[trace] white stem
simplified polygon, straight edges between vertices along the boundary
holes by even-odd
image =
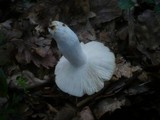
[[[73,66],[78,67],[84,65],[86,62],[86,56],[82,50],[81,46],[80,45],[79,40],[75,40],[77,41],[71,41],[72,43],[65,42],[64,44],[64,42],[62,43],[58,41],[57,40],[58,47],[61,52],[64,56]]]
[[[49,31],[52,35],[52,37],[56,40],[58,47],[60,51],[64,56],[73,66],[78,67],[84,65],[86,62],[86,56],[81,47],[79,40],[77,36],[68,26],[62,26],[60,22],[54,23],[55,29],[53,30],[49,29]]]
[[[77,36],[68,26],[61,22],[57,21],[53,21],[49,27],[49,29],[48,29],[52,36],[56,41],[59,49],[60,51],[64,56],[73,66],[78,67],[84,65],[86,62],[87,57],[86,56],[81,47],[79,40]]]

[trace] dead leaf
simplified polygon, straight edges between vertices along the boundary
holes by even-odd
[[[21,30],[17,29],[13,29],[11,25],[9,25],[13,22],[11,21],[5,21],[5,22],[0,24],[0,32],[4,34],[4,39],[5,37],[6,41],[8,41],[15,38],[20,38],[22,35],[23,34]]]
[[[76,28],[76,33],[80,41],[85,42],[83,43],[87,43],[87,42],[96,40],[95,30],[94,30],[92,26],[88,21],[87,23],[83,25],[79,24],[74,25],[75,30]]]
[[[31,62],[31,61],[38,67],[42,66],[41,65],[47,68],[48,69],[49,67],[53,67],[55,64],[57,60],[56,60],[54,51],[51,48],[51,40],[46,38],[40,37],[41,38],[34,37],[30,37],[28,38],[23,39],[25,40],[21,39],[18,39],[12,40],[12,43],[14,43],[16,47],[17,45],[18,53],[16,54],[16,58],[19,63],[27,64]]]
[[[0,28],[2,28],[2,27],[7,29],[11,29],[12,27],[11,28],[11,23],[12,23],[14,22],[10,19],[8,20],[7,20],[4,22],[0,24]]]
[[[54,120],[71,120],[75,117],[77,113],[76,109],[69,105],[67,105],[59,111],[55,117]]]
[[[43,32],[45,32],[44,28],[41,26],[39,25],[35,27],[35,29],[38,35],[39,34]]]
[[[117,78],[118,79],[122,77],[122,76],[125,77],[129,78],[132,77],[133,73],[137,71],[141,71],[143,69],[141,67],[137,66],[132,66],[131,63],[126,61],[123,57],[119,56],[116,58],[117,60],[116,70],[115,73],[114,73]]]
[[[119,30],[118,30],[117,34],[116,34],[119,39],[125,41],[123,40],[127,40],[128,32],[128,26],[125,26],[123,27]]]
[[[147,73],[147,71],[146,73],[145,71],[141,73],[138,77],[139,80],[143,82],[146,82],[147,81],[149,77]]]
[[[40,31],[38,32],[43,32],[43,30],[47,28],[50,21],[50,19],[54,19],[57,15],[58,13],[59,15],[60,8],[56,6],[59,2],[62,2],[60,1],[59,0],[57,4],[56,1],[46,0],[45,2],[43,1],[39,1],[29,9],[26,13],[26,18],[28,18],[31,24],[36,25],[37,25],[36,30]]]
[[[118,7],[117,0],[94,0],[90,1],[91,12],[92,11],[96,13],[96,19],[95,17],[96,21],[95,19],[96,22],[94,23],[98,24],[101,23],[108,22],[120,16],[121,14],[121,9]]]
[[[80,120],[95,120],[91,111],[89,107],[84,107],[80,113]]]
[[[108,112],[112,112],[116,110],[117,109],[119,109],[126,104],[126,99],[125,98],[121,99],[111,98],[106,98],[108,99],[104,99],[98,103],[97,104],[95,108],[94,109],[94,113],[98,120],[99,119],[104,115],[104,114]]]
[[[42,58],[35,57],[33,60],[34,64],[39,67],[40,67],[40,65],[44,66],[45,68],[49,69],[49,67],[53,67],[56,63],[57,60],[56,60],[54,55],[52,51],[53,50],[49,50],[46,56]]]
[[[96,17],[96,13],[92,12],[89,12],[88,18],[92,18]]]
[[[34,74],[27,70],[24,70],[24,71],[16,73],[17,74],[14,74],[10,77],[8,77],[7,81],[11,88],[24,89],[33,88],[41,85],[46,83],[48,81],[46,80],[42,80],[34,76]],[[18,77],[22,77],[22,79],[25,83],[25,86],[23,87],[27,87],[26,88],[22,88],[23,86],[19,86],[18,81],[17,82]]]
[[[124,91],[127,95],[136,95],[144,93],[149,91],[149,88],[148,88],[142,84],[135,84],[137,85],[133,85],[128,89]],[[147,83],[148,83],[148,82],[147,81]]]

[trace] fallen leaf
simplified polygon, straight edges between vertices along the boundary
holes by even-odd
[[[42,80],[34,76],[34,74],[27,70],[23,70],[22,72],[17,72],[19,73],[14,74],[11,76],[7,78],[7,81],[11,88],[24,89],[33,88],[41,85],[46,83],[48,81],[46,80]],[[17,80],[20,76],[22,81],[23,80],[22,82],[24,82],[25,85],[23,86],[20,85],[21,83],[19,84]],[[26,88],[23,88],[24,87]]]
[[[137,66],[132,66],[131,63],[126,61],[123,57],[120,56],[115,59],[117,59],[117,63],[115,73],[114,74],[117,78],[118,79],[122,77],[122,76],[127,78],[131,78],[134,72],[139,71],[143,70],[142,69],[141,67]]]
[[[149,59],[153,65],[158,65],[160,62],[160,53],[159,55],[160,43],[159,39],[160,35],[159,33],[160,27],[160,20],[159,22],[160,17],[154,13],[154,12],[150,10],[147,10],[138,16],[138,20],[142,23],[136,26],[136,33],[138,40],[141,40],[138,43],[137,48],[144,56],[142,60],[147,64]]]
[[[13,28],[11,27],[11,23],[12,23],[14,22],[10,19],[8,20],[7,20],[4,22],[0,24],[0,28],[5,27],[3,28],[9,29]]]
[[[95,12],[96,14],[95,23],[97,24],[101,23],[108,22],[120,16],[121,14],[121,10],[118,6],[117,0],[92,0],[91,2],[90,0],[90,5],[91,11]]]
[[[127,40],[128,32],[128,26],[125,26],[123,27],[119,30],[118,30],[117,34],[116,34],[119,39],[124,41],[125,40]],[[127,41],[125,41],[125,42],[126,42]]]
[[[12,43],[16,45],[14,46],[17,46],[18,52],[16,55],[16,58],[19,63],[27,64],[31,62],[31,61],[38,67],[42,66],[41,65],[47,68],[48,69],[49,67],[53,67],[55,64],[57,60],[56,60],[54,51],[51,48],[51,40],[46,38],[40,37],[41,38],[34,37],[31,37],[27,38],[23,39],[25,40],[21,39],[18,39],[12,40]]]
[[[135,84],[137,85],[133,85],[128,89],[124,91],[127,95],[136,95],[144,93],[149,91],[149,88],[148,88],[142,84],[143,85],[139,84]],[[147,81],[147,83],[148,83],[148,82]]]
[[[88,22],[87,24],[83,25],[78,25],[74,26],[75,29],[75,26],[77,31],[76,32],[79,39],[81,41],[85,43],[89,41],[93,41],[96,40],[95,30],[93,29],[92,25]]]
[[[91,111],[89,107],[84,107],[80,113],[80,120],[95,120]]]
[[[77,113],[76,109],[69,105],[67,105],[64,107],[59,111],[58,112],[54,119],[55,120],[71,120],[75,117]]]
[[[17,29],[13,29],[11,25],[10,26],[11,22],[13,25],[12,21],[5,21],[5,23],[1,23],[0,26],[0,33],[3,33],[5,40],[8,41],[15,38],[20,38],[22,35],[23,34],[21,30]]]
[[[39,1],[29,9],[26,13],[26,18],[28,18],[31,24],[36,25],[37,25],[36,30],[38,30],[38,32],[43,32],[43,30],[45,30],[47,28],[50,21],[50,19],[54,19],[57,15],[58,13],[59,15],[60,7],[57,7],[57,4],[61,2],[62,1],[58,1],[58,3],[56,1],[46,0],[48,1],[43,2],[45,1]]]
[[[105,99],[104,99],[98,103],[97,104],[95,108],[94,109],[94,113],[98,120],[99,119],[104,115],[104,114],[108,112],[109,113],[115,111],[117,109],[119,109],[126,104],[126,99],[125,98],[121,99],[111,98],[107,98]]]

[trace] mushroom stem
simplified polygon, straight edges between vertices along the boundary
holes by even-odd
[[[57,23],[56,21],[54,22],[51,23],[53,24],[49,27],[49,31],[57,43],[58,47],[60,51],[66,59],[70,62],[72,66],[77,67],[79,67],[85,64],[87,60],[87,58],[81,47],[79,40],[77,36],[67,25],[63,24],[61,26],[61,28],[59,24],[60,24],[62,23]]]
[[[86,62],[86,56],[83,51],[80,45],[78,38],[76,39],[74,39],[74,41],[68,39],[67,41],[66,39],[66,43],[57,42],[58,47],[60,51],[63,55],[71,64],[72,65],[75,67],[79,67],[85,64]]]

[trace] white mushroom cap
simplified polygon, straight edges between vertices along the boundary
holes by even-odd
[[[86,44],[81,43],[79,45],[82,50],[79,51],[84,53],[82,57],[82,58],[82,60],[84,55],[86,58],[85,63],[80,66],[74,66],[70,60],[66,59],[66,57],[62,56],[56,66],[55,70],[55,74],[56,76],[55,81],[58,87],[63,91],[71,95],[80,97],[84,95],[85,94],[91,95],[101,90],[104,86],[104,81],[110,80],[112,76],[115,69],[115,57],[113,53],[105,46],[101,43],[93,41]],[[59,38],[54,36],[55,34],[61,36],[60,31],[60,33],[56,33],[57,26],[59,28],[63,27],[61,25],[57,25],[57,23],[62,23],[57,21],[53,21],[51,25],[55,24],[54,22],[56,22],[56,28],[55,26],[54,31],[55,31],[54,33],[53,30],[49,29],[50,32],[56,40],[56,42]],[[78,45],[74,47],[72,45],[72,51],[65,51],[63,51],[62,54],[66,54],[66,52],[67,52],[71,55]],[[69,31],[68,32],[69,37],[70,35],[70,30],[71,30],[68,26],[65,32]],[[72,57],[76,57],[81,60],[81,56],[80,58],[78,53],[77,55],[72,56]],[[64,45],[60,44],[58,46],[66,48],[68,46],[62,46]],[[72,40],[72,39],[68,39],[63,42],[68,41]]]

